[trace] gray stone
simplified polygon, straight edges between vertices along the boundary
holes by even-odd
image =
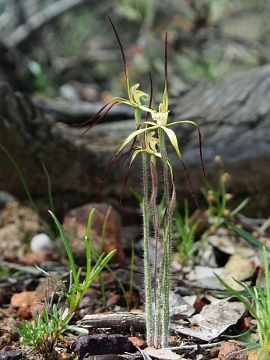
[[[83,336],[79,337],[78,342],[77,340],[75,351],[79,358],[79,359],[83,359],[87,355],[92,355],[113,354],[119,354],[127,352],[130,353],[135,353],[137,349],[134,346],[128,339],[128,338],[122,335],[91,335],[89,336]]]
[[[33,253],[48,252],[52,251],[54,247],[52,241],[48,235],[44,233],[40,233],[36,235],[31,239],[30,247],[31,245],[31,250]]]
[[[0,191],[0,209],[3,209],[7,203],[14,202],[16,202],[16,198],[11,194],[5,191]]]
[[[22,351],[18,350],[14,350],[16,351],[6,351],[0,352],[0,360],[14,360],[25,359],[25,357]]]

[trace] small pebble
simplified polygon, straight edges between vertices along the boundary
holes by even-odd
[[[16,202],[16,198],[11,194],[5,191],[0,191],[0,209],[3,209],[7,203],[14,202]]]
[[[31,251],[34,253],[49,252],[53,250],[53,243],[49,236],[47,234],[43,233],[39,233],[32,238],[31,243]]]

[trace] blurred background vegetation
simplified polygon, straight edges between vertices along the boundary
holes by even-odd
[[[176,97],[203,79],[213,80],[221,78],[228,73],[241,69],[269,63],[270,53],[269,19],[270,1],[266,0],[106,0],[99,1],[93,0],[0,0],[0,31],[2,54],[0,62],[0,77],[29,92],[40,92],[49,97],[61,96],[68,98],[79,96],[91,101],[100,101],[100,97],[106,99],[111,93],[119,95],[124,93],[123,70],[120,66],[120,56],[114,34],[107,18],[111,16],[120,34],[127,57],[131,75],[135,81],[149,86],[149,71],[152,75],[156,91],[162,90],[163,54],[164,32],[168,29],[169,45],[169,74],[171,95]],[[17,49],[15,58],[4,56],[7,48]],[[81,84],[91,84],[84,92],[77,93],[73,88],[78,88]],[[5,72],[15,68],[17,73]],[[29,34],[23,38],[23,34],[30,29]],[[35,30],[31,28],[41,22]],[[19,81],[15,81],[14,77],[19,77]]]

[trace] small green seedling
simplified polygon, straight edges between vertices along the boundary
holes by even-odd
[[[93,268],[91,264],[91,226],[94,213],[94,208],[90,213],[88,221],[87,230],[85,238],[86,244],[86,274],[83,280],[81,280],[82,268],[77,269],[73,255],[71,250],[69,241],[61,225],[55,215],[51,211],[50,213],[60,234],[63,241],[69,262],[70,270],[70,281],[68,287],[63,284],[63,288],[66,299],[66,304],[60,308],[55,304],[49,310],[44,305],[42,315],[35,314],[33,324],[25,320],[22,328],[17,330],[22,339],[22,344],[28,345],[32,351],[37,352],[46,360],[52,359],[56,359],[57,355],[55,351],[55,346],[65,331],[70,330],[85,333],[86,330],[69,325],[72,318],[87,290],[91,284],[100,274],[114,255],[116,251],[115,249],[105,256],[101,254]]]
[[[227,192],[226,185],[230,179],[230,175],[227,173],[222,173],[220,177],[219,183],[219,187],[215,188],[210,182],[205,180],[206,189],[201,190],[206,200],[208,206],[208,210],[210,217],[211,227],[213,231],[222,225],[226,219],[232,218],[236,215],[246,206],[249,201],[249,198],[244,199],[235,209],[231,210],[229,202],[233,197],[233,195]]]
[[[176,225],[177,235],[181,238],[177,247],[179,254],[179,258],[180,262],[183,266],[187,265],[189,260],[190,260],[192,255],[199,249],[200,242],[195,242],[196,231],[200,223],[200,219],[195,222],[191,226],[190,222],[189,211],[188,201],[185,199],[184,208],[184,214],[182,217],[179,212],[176,217]]]

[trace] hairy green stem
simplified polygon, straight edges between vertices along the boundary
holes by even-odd
[[[163,274],[163,284],[159,285],[163,287],[164,296],[164,300],[162,308],[162,317],[161,321],[162,327],[162,333],[161,346],[164,347],[168,346],[169,329],[170,315],[169,307],[170,283],[171,279],[170,276],[171,268],[170,270],[171,258],[172,236],[172,224],[173,198],[173,194],[170,194],[171,191],[172,181],[168,163],[167,151],[165,142],[164,131],[161,129],[159,129],[159,138],[161,158],[162,164],[163,176],[164,190],[166,205],[166,211],[164,221],[164,227],[166,230],[164,233],[163,246],[164,244],[164,261],[160,270]]]
[[[151,179],[152,193],[150,201],[150,206],[152,211],[151,216],[153,216],[154,233],[155,243],[154,269],[154,300],[155,310],[156,308],[156,299],[157,289],[158,267],[158,253],[159,231],[159,221],[157,205],[158,182],[156,164],[155,157],[153,156],[150,161],[151,175]]]
[[[143,184],[143,224],[144,246],[144,268],[145,290],[145,303],[146,325],[146,338],[148,346],[153,346],[153,302],[151,274],[150,251],[150,241],[149,237],[150,233],[150,223],[149,200],[148,170],[147,164],[148,158],[147,154],[143,151],[142,156]],[[135,114],[135,119],[138,128],[141,120],[141,111],[138,109],[136,109]],[[145,148],[145,143],[144,136],[140,136],[139,140],[141,144],[142,148]]]
[[[160,348],[161,346],[162,332],[162,307],[164,303],[164,265],[165,257],[166,245],[168,237],[167,227],[164,228],[163,242],[163,246],[162,253],[161,262],[159,270],[159,274],[157,287],[156,302],[155,322],[154,335],[154,344],[155,348]]]

